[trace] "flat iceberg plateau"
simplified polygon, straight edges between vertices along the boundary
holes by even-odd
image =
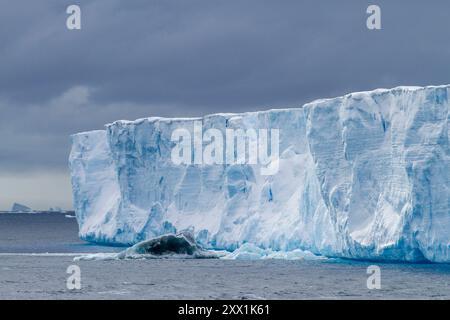
[[[300,256],[306,251],[322,256],[393,261],[426,262],[450,262],[449,86],[403,87],[348,94],[342,97],[315,101],[298,108],[236,114],[218,114],[197,118],[147,118],[134,121],[119,121],[106,125],[106,129],[73,135],[70,159],[74,204],[81,238],[96,243],[131,245],[163,235],[188,230],[193,234],[196,242],[206,249],[236,251],[244,244],[247,252],[242,257],[277,255],[298,250]],[[214,128],[224,133],[227,129],[279,129],[279,157],[271,159],[278,169],[274,175],[261,174],[261,164],[175,164],[172,160],[173,141],[172,134],[177,129],[187,130],[195,136],[195,125],[200,121],[204,129]]]

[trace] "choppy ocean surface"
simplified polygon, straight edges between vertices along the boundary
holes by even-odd
[[[73,261],[74,257],[82,253],[119,252],[122,248],[95,245],[79,240],[76,220],[57,213],[42,214],[0,214],[0,299],[206,299],[210,298],[229,299],[450,299],[450,265],[426,264],[395,264],[328,259],[316,261],[261,260],[257,261],[217,260],[172,260],[168,259],[103,261]],[[81,290],[69,290],[66,285],[68,276],[67,268],[72,265],[80,266],[81,273]],[[367,268],[375,264],[381,268],[381,289],[367,289]]]

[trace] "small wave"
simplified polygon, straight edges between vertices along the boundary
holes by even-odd
[[[23,256],[42,257],[61,257],[68,256],[66,257],[78,256],[81,254],[79,253],[0,253],[0,256]]]

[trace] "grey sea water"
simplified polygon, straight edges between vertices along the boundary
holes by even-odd
[[[124,248],[117,248],[105,246],[99,246],[88,243],[79,239],[78,234],[78,225],[75,218],[66,218],[67,214],[59,213],[40,213],[36,214],[24,213],[0,213],[0,253],[77,253],[112,252],[119,251]]]
[[[73,258],[81,253],[114,252],[124,249],[89,244],[78,239],[78,228],[75,218],[66,218],[64,214],[0,214],[0,299],[206,299],[210,298],[227,299],[450,299],[450,265],[426,264],[399,264],[360,262],[344,260],[298,261],[274,260],[246,261],[218,260],[172,260],[166,259],[152,260],[90,261],[73,262]],[[78,265],[81,271],[81,290],[70,290],[66,288],[67,268],[71,265]],[[374,264],[381,268],[381,289],[369,290],[367,286],[367,267]]]

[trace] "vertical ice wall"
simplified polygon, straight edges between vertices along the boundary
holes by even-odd
[[[339,98],[315,101],[300,108],[238,114],[219,114],[196,119],[177,119],[151,118],[134,121],[118,121],[107,126],[106,130],[74,135],[72,152],[70,158],[75,206],[82,237],[92,241],[116,243],[131,243],[165,233],[189,228],[193,229],[199,241],[210,248],[233,249],[246,242],[277,250],[306,249],[327,255],[361,258],[417,261],[428,260],[440,262],[449,261],[450,213],[448,126],[448,86],[436,87],[406,87],[351,94]],[[182,127],[193,133],[195,121],[201,121],[204,130],[212,128],[225,132],[225,128],[246,129],[280,129],[279,172],[271,176],[262,176],[258,165],[175,165],[170,156],[175,143],[171,141],[172,131]]]

